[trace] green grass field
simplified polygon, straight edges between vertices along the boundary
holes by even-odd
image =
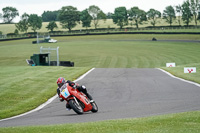
[[[38,45],[30,43],[34,40],[32,39],[22,40],[16,41],[12,41],[0,42],[0,61],[1,59],[0,66],[27,66],[25,59],[29,59],[34,53],[39,53],[39,46],[48,47],[60,47],[60,60],[65,61],[69,60],[75,62],[75,67],[104,67],[117,68],[121,67],[136,68],[152,68],[165,66],[165,62],[176,62],[178,65],[194,63],[198,63],[199,59],[199,47],[198,43],[182,42],[158,42],[148,41],[155,37],[159,40],[163,40],[167,39],[172,40],[200,40],[199,35],[136,35],[104,35],[100,36],[91,36],[69,37],[65,37],[53,38],[59,41],[58,43],[52,44],[46,43]],[[185,54],[189,52],[189,55]],[[139,41],[144,40],[146,41]]]
[[[66,77],[70,79],[68,80],[73,80],[89,70],[88,68],[84,67],[79,68],[79,67],[70,68],[58,67],[60,68],[54,67],[43,67],[39,66],[35,67],[21,66],[2,66],[0,69],[0,119],[8,117],[13,116],[26,112],[35,108],[39,105],[47,101],[48,99],[56,94],[56,87],[57,89],[56,81],[58,77]]]
[[[200,83],[200,74],[199,70],[200,66],[200,46],[199,42],[184,42],[148,41],[155,37],[159,40],[200,40],[199,35],[103,35],[101,36],[89,36],[67,37],[57,37],[52,39],[58,39],[58,43],[53,44],[45,43],[39,45],[35,44],[32,44],[33,39],[0,42],[0,119],[20,114],[29,110],[33,109],[48,99],[56,94],[56,81],[58,77],[62,76],[68,79],[73,80],[93,67],[100,68],[162,68],[177,76]],[[200,112],[189,112],[185,113],[175,114],[145,118],[122,120],[77,124],[73,125],[69,124],[65,125],[58,125],[34,127],[8,128],[0,128],[0,132],[57,132],[65,130],[70,130],[71,132],[90,132],[94,131],[101,132],[180,132],[195,132],[199,131],[200,117]],[[71,61],[75,62],[75,67],[46,67],[38,66],[34,67],[28,66],[25,60],[35,53],[39,53],[39,46],[48,47],[60,47],[60,60],[67,61]],[[197,67],[197,73],[193,74],[183,74],[183,70],[184,66],[188,66]],[[177,66],[176,68],[166,68],[164,64],[168,62],[175,62]],[[107,127],[108,124],[112,126]],[[80,131],[76,129],[83,129]],[[16,97],[13,100],[12,97]]]

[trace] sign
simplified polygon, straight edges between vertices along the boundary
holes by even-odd
[[[184,67],[184,73],[196,73],[196,67]]]
[[[175,67],[175,63],[166,63],[166,67]]]

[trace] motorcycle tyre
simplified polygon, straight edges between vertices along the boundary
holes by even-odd
[[[96,103],[95,102],[91,103],[92,107],[92,108],[91,112],[96,113],[98,111],[98,107]]]
[[[83,114],[83,110],[81,106],[77,105],[78,104],[74,101],[76,100],[70,100],[69,103],[70,107],[78,114]]]

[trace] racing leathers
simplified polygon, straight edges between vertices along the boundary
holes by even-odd
[[[92,101],[93,100],[92,96],[88,93],[86,87],[82,85],[83,86],[80,86],[77,84],[69,80],[67,80],[64,85],[59,88],[58,86],[57,91],[57,93],[60,101],[62,102],[65,100],[60,97],[60,92],[62,92],[62,90],[66,88],[67,84],[75,89],[77,89],[81,92],[82,92]],[[68,110],[71,109],[69,105],[70,104],[66,104],[66,107]]]

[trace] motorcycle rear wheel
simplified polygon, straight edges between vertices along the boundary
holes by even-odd
[[[92,104],[91,102],[92,108],[91,112],[92,111],[94,113],[96,113],[98,111],[98,107],[96,103],[94,101]]]
[[[77,104],[75,100],[70,100],[69,103],[70,107],[78,114],[83,114],[83,110],[81,106]]]

